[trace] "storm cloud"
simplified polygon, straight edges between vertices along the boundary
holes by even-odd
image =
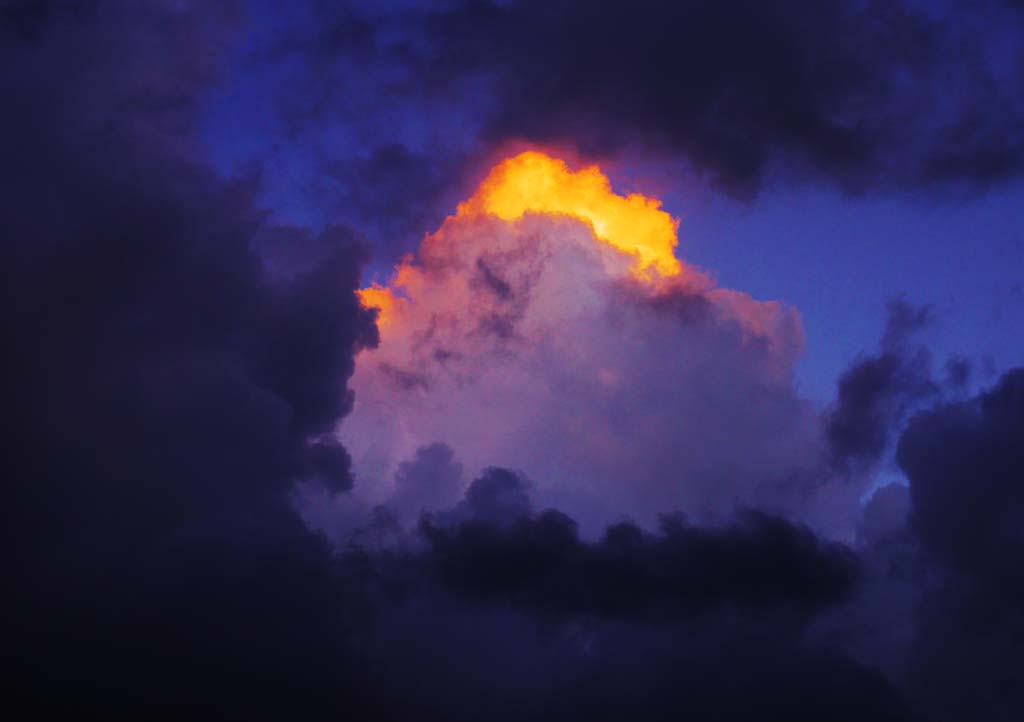
[[[354,78],[351,68],[389,69],[381,86],[401,104],[422,96],[445,99],[463,126],[488,142],[520,140],[573,146],[592,158],[609,157],[629,147],[673,155],[736,196],[751,197],[766,183],[780,178],[826,180],[848,191],[964,186],[977,189],[1017,177],[1024,166],[1023,109],[1014,90],[1022,80],[1012,40],[1022,33],[1020,13],[1003,2],[953,3],[941,10],[922,3],[829,1],[820,3],[696,2],[534,2],[413,3],[386,11],[369,11],[349,4],[317,6],[309,23],[295,26],[285,47],[309,67],[307,94],[321,99],[336,96],[340,87],[362,88],[366,81]],[[347,101],[286,104],[316,116],[346,114]],[[985,44],[993,34],[1007,39],[1006,43]],[[448,124],[438,123],[440,135],[447,135]]]
[[[269,717],[327,702],[330,688],[344,682],[346,650],[327,545],[306,529],[288,501],[294,480],[313,475],[342,490],[351,486],[346,453],[327,434],[352,403],[346,385],[356,348],[377,342],[372,317],[353,296],[363,254],[345,229],[327,229],[315,240],[329,251],[315,269],[285,277],[267,269],[249,245],[266,223],[245,183],[226,185],[188,157],[190,119],[197,96],[213,78],[217,49],[234,22],[209,6],[182,9],[156,4],[32,4],[8,10],[15,21],[3,26],[3,95],[19,99],[4,112],[3,127],[3,335],[12,351],[4,378],[9,423],[5,458],[4,553],[7,582],[4,622],[9,681],[22,703],[134,716],[163,704],[186,710],[212,705],[234,715]]]
[[[287,222],[264,206],[272,166],[227,177],[215,170],[204,115],[229,80],[259,3],[14,0],[0,8],[0,131],[5,427],[3,530],[5,671],[13,703],[34,711],[128,719],[214,715],[247,719],[486,720],[1018,720],[1023,703],[1024,368],[979,387],[964,356],[948,363],[948,383],[934,380],[925,336],[936,311],[894,301],[880,344],[854,359],[825,410],[802,398],[793,375],[806,341],[797,309],[728,288],[674,253],[677,223],[653,198],[615,194],[596,168],[587,176],[620,221],[607,223],[573,190],[570,206],[502,214],[500,206],[454,205],[467,177],[514,136],[577,144],[584,154],[612,154],[629,142],[692,163],[734,194],[750,195],[780,166],[854,189],[992,183],[1019,173],[1021,146],[1018,100],[1003,92],[1014,71],[953,23],[898,4],[725,4],[411,3],[340,15],[336,3],[298,6],[320,31],[255,53],[295,81],[288,138],[298,138],[341,97],[372,140],[330,168],[342,219],[376,216],[367,233],[340,222]],[[453,99],[469,87],[487,91],[468,121],[456,102],[395,132],[379,120],[395,97]],[[414,227],[430,233],[389,279],[366,280],[367,263],[389,264],[396,246],[372,240]],[[996,2],[956,10],[982,26],[1020,21],[1020,9]],[[366,65],[365,85],[312,93],[355,56]],[[424,130],[439,118],[465,129],[465,146]],[[940,79],[962,89],[928,115]],[[394,95],[370,92],[383,77]]]

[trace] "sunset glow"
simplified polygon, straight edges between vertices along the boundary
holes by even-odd
[[[583,221],[591,228],[597,240],[633,257],[632,274],[635,279],[654,283],[667,279],[678,279],[684,268],[675,255],[679,221],[661,208],[661,201],[636,193],[625,196],[614,193],[608,178],[596,164],[574,171],[562,160],[538,151],[527,151],[501,161],[494,166],[469,199],[459,204],[452,220],[465,220],[488,215],[512,222],[528,214],[567,216]],[[418,274],[412,260],[407,258],[398,266],[389,286],[374,284],[357,292],[365,308],[379,308],[378,325],[385,328],[393,318],[395,306],[399,300],[391,289],[407,287]]]
[[[1024,0],[761,2],[537,0],[231,0],[0,0],[0,82],[11,101],[0,118],[8,417],[4,478],[4,669],[13,706],[128,722],[161,716],[364,722],[620,722],[686,719],[695,722],[1024,722],[1024,163]]]
[[[635,272],[644,273],[654,271],[663,276],[678,275],[681,266],[673,254],[677,243],[678,220],[661,209],[661,201],[635,193],[622,197],[612,191],[608,177],[595,164],[574,172],[564,161],[536,151],[528,151],[500,162],[493,168],[470,199],[458,206],[457,215],[462,216],[484,213],[495,215],[506,220],[514,220],[528,213],[539,213],[569,215],[588,222],[599,239],[618,249],[636,256]]]
[[[397,300],[388,288],[375,284],[356,291],[361,304],[367,309],[378,309],[377,321],[378,325],[386,325],[391,317]]]

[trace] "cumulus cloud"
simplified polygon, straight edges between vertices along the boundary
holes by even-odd
[[[400,264],[389,287],[367,288],[363,300],[380,308],[381,345],[359,356],[353,382],[357,407],[341,426],[341,437],[352,454],[361,492],[381,502],[391,494],[394,471],[420,447],[437,442],[447,444],[471,474],[492,464],[521,470],[536,483],[539,502],[573,511],[592,529],[628,514],[650,526],[665,510],[681,510],[700,519],[725,518],[737,504],[796,504],[782,487],[817,463],[823,447],[816,414],[792,389],[792,369],[804,343],[799,317],[793,309],[715,286],[707,275],[674,259],[675,223],[648,198],[615,196],[595,168],[570,172],[563,164],[536,152],[500,164],[473,198],[424,241],[417,256]],[[518,172],[551,174],[544,196],[515,197]]]
[[[940,387],[931,379],[931,355],[924,346],[911,347],[914,335],[930,322],[931,312],[927,307],[915,308],[900,298],[889,303],[887,323],[877,353],[860,357],[839,377],[836,403],[826,414],[825,429],[832,465],[839,469],[876,464],[887,450],[891,435],[905,416],[915,405],[938,393]]]
[[[1019,661],[1024,647],[1018,613],[1022,591],[1018,571],[1022,560],[1020,495],[1022,424],[1021,368],[1007,372],[994,387],[967,399],[937,403],[914,414],[899,435],[896,458],[908,484],[890,484],[876,491],[866,506],[858,531],[858,550],[864,581],[850,600],[818,618],[813,636],[837,643],[862,663],[881,669],[923,719],[972,721],[982,714],[986,719],[1012,720],[1021,712]]]
[[[947,404],[913,417],[900,440],[897,457],[910,482],[911,509],[910,524],[927,558],[935,565],[935,580],[926,590],[918,622],[911,676],[912,697],[932,715],[965,720],[975,718],[982,704],[987,719],[1011,721],[1024,709],[1024,683],[1019,662],[1024,645],[1024,632],[1019,611],[1024,592],[1019,572],[1024,558],[1024,370],[1018,369],[1006,373],[992,389],[966,401]]]
[[[294,232],[325,251],[310,267],[288,275],[271,268],[252,248],[258,235],[274,232],[253,205],[248,183],[226,184],[189,157],[198,97],[212,80],[223,41],[234,32],[234,16],[204,3],[17,3],[3,16],[0,84],[6,97],[16,99],[1,120],[4,242],[0,255],[5,296],[0,325],[12,351],[3,381],[10,425],[5,456],[4,566],[8,573],[3,628],[10,681],[16,699],[32,708],[47,704],[137,718],[163,701],[187,713],[207,704],[245,718],[272,717],[329,703],[327,689],[346,686],[347,648],[327,546],[304,526],[287,499],[294,481],[313,476],[339,490],[351,486],[347,455],[329,433],[352,402],[346,386],[356,349],[377,340],[372,318],[354,297],[363,254],[345,229]]]
[[[0,118],[3,303],[0,324],[7,344],[3,634],[12,704],[128,719],[216,715],[249,719],[496,720],[561,719],[1016,720],[1023,706],[1021,608],[1024,370],[1009,371],[993,388],[967,399],[962,362],[949,368],[958,401],[916,392],[928,376],[910,334],[928,315],[897,303],[878,354],[860,359],[841,383],[836,412],[826,423],[794,393],[790,376],[803,339],[795,311],[717,287],[706,274],[675,259],[676,224],[651,198],[613,196],[595,169],[550,207],[491,206],[479,195],[431,234],[386,287],[357,289],[364,256],[352,229],[277,226],[255,205],[256,181],[224,182],[203,164],[196,115],[240,19],[233,6],[195,2],[18,2],[0,9],[0,87],[14,102]],[[829,465],[837,448],[872,467],[897,435],[897,459],[909,485],[885,486],[860,510],[863,479]],[[355,534],[337,534],[330,512],[316,519],[339,545],[308,529],[293,504],[309,517],[318,502],[352,503]]]
[[[660,533],[654,535],[626,522],[609,527],[595,544],[581,541],[574,521],[559,511],[548,510],[536,516],[523,513],[503,525],[475,518],[447,527],[425,518],[420,531],[429,542],[441,582],[465,595],[495,603],[506,603],[544,615],[585,617],[628,618],[649,624],[728,606],[761,608],[790,607],[795,614],[811,611],[842,599],[858,580],[856,555],[837,544],[822,544],[810,531],[792,526],[785,521],[751,512],[732,525],[719,529],[692,528],[678,519],[665,518]],[[475,490],[472,486],[466,498],[471,503]]]
[[[459,498],[463,487],[463,467],[455,458],[452,449],[444,444],[434,443],[417,449],[414,458],[400,463],[395,474],[395,492],[390,503],[404,514],[407,520],[415,521],[422,512],[435,510],[449,506]]]
[[[809,529],[763,513],[746,512],[718,527],[692,526],[679,517],[666,517],[658,531],[648,532],[630,523],[616,524],[592,542],[579,537],[575,520],[554,508],[535,512],[527,481],[510,471],[492,467],[471,483],[463,500],[450,509],[423,517],[410,542],[383,547],[358,543],[341,556],[346,576],[373,580],[358,586],[373,611],[366,624],[373,674],[383,689],[402,690],[396,710],[430,719],[535,719],[554,714],[563,719],[670,719],[684,712],[695,719],[744,719],[766,705],[791,719],[837,718],[908,719],[896,693],[881,676],[851,661],[839,648],[809,635],[815,619],[850,600],[862,585],[861,563],[852,548],[817,538]]]

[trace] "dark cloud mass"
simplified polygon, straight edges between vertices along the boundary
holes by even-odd
[[[839,379],[837,403],[826,417],[825,432],[829,443],[832,464],[841,468],[860,463],[877,463],[887,448],[891,434],[906,414],[915,404],[936,393],[939,389],[931,378],[930,355],[924,347],[910,348],[915,333],[928,324],[931,313],[927,307],[916,308],[899,299],[889,303],[888,318],[878,353],[858,358]]]
[[[829,176],[851,189],[890,183],[929,183],[954,179],[984,184],[1020,172],[1024,154],[1020,105],[1004,94],[1010,88],[987,63],[984,48],[957,34],[959,22],[970,22],[970,7],[956,4],[948,17],[937,21],[908,3],[762,3],[744,0],[716,3],[651,1],[635,3],[516,2],[500,8],[472,2],[438,20],[443,44],[441,63],[453,68],[476,67],[493,70],[510,107],[529,109],[524,113],[502,113],[487,126],[491,133],[558,139],[553,133],[571,133],[599,152],[607,152],[636,134],[652,144],[677,150],[735,193],[749,193],[776,161]],[[949,89],[946,82],[957,83],[958,102],[949,103],[925,126],[915,107],[935,104]]]
[[[380,345],[381,313],[362,308],[355,294],[369,256],[358,231],[343,225],[280,225],[257,203],[266,174],[226,180],[213,171],[199,135],[203,105],[225,79],[227,59],[257,3],[16,1],[0,4],[0,239],[0,328],[6,345],[2,634],[9,707],[113,719],[179,718],[406,720],[711,720],[1011,722],[1024,711],[1024,368],[974,396],[965,359],[950,362],[948,391],[932,380],[928,353],[914,341],[930,313],[896,301],[879,350],[856,360],[839,382],[837,402],[823,421],[789,395],[789,360],[778,366],[767,338],[803,339],[788,311],[782,329],[753,335],[735,319],[770,325],[780,310],[724,288],[706,291],[727,313],[727,326],[714,325],[712,304],[681,293],[652,299],[636,315],[619,289],[610,337],[642,349],[652,418],[612,396],[620,376],[593,374],[616,432],[595,438],[592,425],[541,417],[533,397],[516,398],[535,453],[550,461],[565,444],[555,431],[573,425],[594,468],[630,490],[657,490],[653,477],[726,508],[738,489],[751,507],[696,525],[667,507],[657,530],[625,518],[588,538],[581,520],[551,506],[524,472],[500,466],[469,467],[443,439],[420,445],[395,467],[393,497],[361,514],[353,534],[313,532],[295,506],[304,491],[337,503],[363,483],[337,433],[359,403],[349,387],[358,355]],[[495,83],[481,138],[570,135],[600,153],[631,136],[685,155],[737,193],[753,186],[780,157],[851,184],[956,179],[982,183],[1019,172],[1022,143],[1016,99],[1004,96],[970,42],[952,80],[972,90],[925,129],[901,123],[946,68],[952,24],[889,3],[642,3],[448,3],[428,11],[409,2],[323,35],[318,62],[331,67],[330,42],[349,45],[369,64],[382,47],[402,50],[396,82],[426,93],[479,71]],[[719,449],[681,485],[680,469],[706,442],[661,456],[680,377],[662,371],[665,353],[691,354],[703,379],[679,398],[708,400],[687,428],[735,441],[755,436],[764,455],[716,473],[733,448]],[[395,143],[334,169],[363,211],[387,216],[395,198],[439,192],[418,172],[424,157]],[[778,513],[822,489],[865,489],[894,439],[905,480],[877,490],[860,513],[856,538],[833,539]],[[538,247],[587,258],[594,230],[579,221],[534,217],[511,230],[493,217],[450,233],[526,234]],[[798,417],[800,434],[826,439],[830,464],[809,458],[796,483],[761,478]],[[515,302],[522,279],[479,257],[472,266],[474,313]],[[579,368],[603,365],[604,326],[594,323],[594,353],[557,378],[582,400]],[[644,469],[616,446],[623,438],[651,444]],[[719,396],[757,422],[714,421]],[[334,3],[311,3],[309,18],[338,18]],[[669,317],[689,335],[649,338]],[[438,345],[430,363],[459,366]],[[467,403],[466,426],[487,422]],[[405,390],[431,399],[414,377]],[[909,75],[921,94],[899,93]],[[401,31],[381,45],[382,28]]]
[[[244,123],[233,117],[221,130],[226,145],[256,145],[240,155],[281,169],[268,191],[291,209],[352,222],[393,258],[411,249],[426,228],[435,228],[465,187],[483,172],[495,148],[545,144],[599,161],[645,158],[671,167],[680,175],[695,173],[737,198],[752,199],[762,188],[791,183],[827,183],[854,194],[878,191],[976,192],[1019,178],[1024,167],[1024,105],[1017,90],[1024,82],[1019,55],[1024,18],[1004,1],[829,0],[821,2],[692,1],[584,2],[577,0],[416,0],[398,3],[302,2],[285,9],[265,0],[249,0],[262,20],[243,67],[264,80],[244,111],[257,117],[259,143],[236,138]]]
[[[751,715],[775,719],[910,719],[893,688],[879,674],[854,663],[839,650],[811,643],[804,634],[809,620],[851,598],[860,584],[861,566],[853,549],[817,539],[810,531],[778,518],[750,511],[723,528],[692,527],[679,517],[666,517],[660,531],[652,534],[628,522],[609,527],[601,539],[591,542],[579,538],[575,521],[557,510],[531,511],[521,475],[492,467],[471,484],[463,501],[450,511],[423,517],[409,545],[372,550],[372,545],[353,545],[342,555],[344,574],[374,581],[359,588],[373,609],[371,661],[387,688],[402,695],[395,708],[420,719],[458,719],[672,719],[683,713],[695,719],[747,719]]]
[[[1024,643],[1024,621],[1020,611],[1024,602],[1024,582],[1019,571],[1024,567],[1024,368],[1007,373],[992,390],[968,401],[942,406],[912,419],[900,441],[897,459],[909,478],[913,504],[910,523],[924,553],[935,563],[942,576],[925,594],[914,652],[913,692],[921,701],[923,707],[938,719],[973,719],[983,707],[986,719],[1009,720],[1018,718],[1024,706],[1024,679],[1020,662]]]
[[[693,528],[678,519],[665,518],[660,534],[650,534],[627,521],[608,528],[601,539],[593,544],[580,541],[574,520],[557,511],[549,509],[536,516],[522,516],[506,525],[472,518],[449,528],[424,520],[420,530],[430,544],[442,583],[473,597],[537,611],[542,615],[624,618],[655,623],[731,605],[741,609],[790,607],[794,613],[808,612],[842,599],[855,586],[859,571],[854,553],[838,545],[822,544],[810,531],[792,526],[785,521],[750,512],[733,525],[720,529]],[[473,483],[466,495],[471,504],[478,485],[487,481],[487,475]]]
[[[326,702],[343,680],[346,653],[326,544],[307,531],[286,500],[292,480],[307,475],[328,478],[337,489],[350,486],[345,451],[333,441],[319,440],[352,403],[345,389],[355,349],[377,340],[371,317],[353,298],[362,256],[345,231],[325,230],[320,240],[333,249],[316,269],[290,278],[275,277],[248,247],[264,221],[251,204],[252,188],[224,185],[188,159],[190,109],[210,79],[218,46],[234,21],[206,5],[179,11],[169,4],[36,4],[3,29],[3,95],[11,100],[3,119],[3,333],[10,349],[5,380],[9,429],[5,459],[5,656],[9,683],[23,703],[133,715],[157,705],[214,705],[241,716],[277,715]]]
[[[589,3],[570,0],[474,1],[413,5],[405,11],[366,14],[325,4],[316,16],[319,30],[307,33],[311,64],[332,53],[336,61],[349,55],[360,68],[367,62],[366,44],[337,41],[339,29],[359,26],[378,40],[369,66],[397,65],[389,92],[421,92],[446,97],[452,90],[483,82],[483,100],[468,113],[486,140],[518,139],[576,145],[588,155],[602,157],[635,145],[683,158],[736,196],[750,196],[770,174],[824,177],[851,191],[964,183],[978,188],[1019,175],[1024,165],[1024,108],[1019,101],[1019,58],[986,45],[977,28],[1019,29],[1020,16],[1000,3],[949,3],[944,13],[923,3],[848,1],[764,3],[748,0],[709,3],[659,0]],[[456,114],[467,114],[454,98]]]

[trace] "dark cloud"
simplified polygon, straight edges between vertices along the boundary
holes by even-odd
[[[917,332],[928,326],[935,319],[932,309],[927,306],[914,306],[901,297],[890,301],[886,305],[887,319],[880,344],[884,351],[898,351],[903,349]]]
[[[466,492],[465,499],[456,510],[464,513],[471,518],[489,522],[503,523],[511,522],[528,515],[532,510],[532,503],[528,495],[529,483],[521,474],[509,470],[491,467],[470,485]]]
[[[861,571],[861,582],[845,602],[826,610],[811,622],[808,636],[819,644],[837,646],[864,667],[880,671],[895,688],[905,694],[910,655],[915,639],[922,593],[932,572],[930,567],[921,557],[917,542],[906,523],[910,507],[909,491],[904,484],[893,482],[875,490],[864,506],[862,516],[856,528],[856,549]]]
[[[1007,372],[993,389],[971,400],[942,406],[912,418],[900,440],[897,459],[909,479],[912,503],[911,525],[927,558],[935,565],[934,578],[920,609],[911,676],[912,695],[925,711],[940,719],[963,720],[978,719],[1013,720],[1024,710],[1024,678],[1020,662],[1024,647],[1024,626],[1020,613],[1024,592],[1020,573],[1024,558],[1024,368]]]
[[[524,719],[607,720],[651,719],[737,720],[754,719],[791,720],[904,720],[911,719],[881,675],[850,662],[844,656],[804,645],[792,629],[762,625],[748,617],[729,615],[676,626],[641,627],[615,624],[545,628],[539,635],[536,626],[514,612],[461,606],[444,597],[425,603],[414,604],[409,600],[393,604],[379,642],[373,670],[380,679],[392,681],[391,698],[397,717],[434,720],[520,720]],[[408,680],[399,691],[392,680]]]
[[[93,2],[55,2],[51,0],[10,0],[0,11],[0,22],[5,32],[10,33],[24,40],[34,40],[56,16],[63,15],[72,16],[90,11]]]
[[[469,596],[557,617],[590,615],[655,622],[732,606],[742,609],[787,608],[802,614],[841,600],[858,581],[858,565],[853,553],[839,545],[820,542],[810,531],[751,511],[730,526],[719,529],[693,528],[677,519],[666,519],[660,534],[651,534],[628,522],[609,527],[599,542],[587,543],[579,538],[575,521],[560,512],[550,509],[536,516],[523,515],[503,523],[477,517],[449,527],[424,520],[420,531],[430,543],[440,579],[447,586]],[[501,470],[490,470],[489,479],[507,482]],[[466,500],[472,505],[477,490],[471,487]]]
[[[969,402],[944,406],[914,418],[901,438],[898,451],[898,460],[911,482],[914,529],[926,548],[946,565],[965,573],[1009,579],[1008,571],[1024,560],[1024,537],[1020,533],[1024,514],[1024,484],[1021,477],[1024,459],[1024,371],[1016,370],[1007,373],[992,390]]]
[[[922,719],[958,722],[982,718],[1005,721],[1018,718],[1024,702],[1020,660],[1024,654],[1024,632],[1019,611],[1024,597],[1019,571],[1024,562],[1024,496],[1021,491],[1024,470],[1024,369],[1008,371],[993,388],[966,400],[936,401],[910,418],[898,439],[896,459],[909,484],[890,484],[875,491],[866,506],[858,530],[858,549],[864,580],[849,602],[821,616],[812,636],[837,644],[862,663],[883,670]]]
[[[735,195],[751,195],[775,168],[827,177],[849,190],[959,182],[980,186],[1019,175],[1024,164],[1021,105],[1013,99],[1014,76],[978,35],[966,30],[983,26],[1010,29],[1017,20],[995,4],[954,3],[944,15],[910,3],[860,3],[838,0],[808,5],[797,2],[767,4],[744,0],[714,3],[653,1],[592,3],[524,0],[517,2],[460,2],[402,13],[383,13],[368,21],[383,52],[376,63],[396,63],[406,71],[396,74],[416,93],[417,83],[438,93],[474,78],[488,79],[486,99],[468,115],[482,115],[482,136],[493,141],[521,138],[542,142],[578,144],[586,154],[602,156],[636,145],[680,154]],[[321,27],[351,27],[351,10],[344,10],[336,20],[331,11],[317,16]],[[320,58],[326,42],[340,59],[346,52],[322,30],[310,46]]]
[[[969,360],[961,356],[954,356],[947,361],[946,368],[947,381],[953,388],[965,388],[970,381],[972,373],[972,365]]]
[[[326,543],[306,529],[288,501],[293,481],[310,474],[341,490],[351,485],[346,451],[325,436],[352,404],[346,385],[356,349],[376,341],[373,321],[354,298],[362,255],[347,232],[328,228],[318,239],[326,254],[313,268],[288,276],[276,275],[249,246],[264,225],[247,184],[225,185],[189,158],[196,98],[214,77],[215,57],[232,30],[232,15],[204,4],[38,3],[16,16],[13,37],[5,23],[0,79],[5,97],[19,99],[4,112],[1,133],[4,226],[2,334],[14,353],[5,373],[9,453],[5,454],[6,675],[21,702],[137,716],[155,704],[172,704],[184,715],[200,706],[247,718],[272,718],[354,698],[346,692],[348,664],[340,596]]]
[[[894,536],[905,534],[910,505],[909,492],[906,486],[898,483],[890,483],[874,491],[864,508],[861,522],[856,533],[860,542],[867,545],[882,543]]]
[[[461,595],[434,581],[432,556],[412,557],[414,587],[399,602],[388,588],[388,551],[341,559],[304,526],[290,504],[295,481],[309,480],[341,492],[352,484],[347,453],[330,434],[353,402],[345,387],[357,349],[377,340],[371,317],[354,299],[361,258],[348,231],[269,227],[252,203],[253,183],[225,185],[191,158],[194,99],[214,76],[201,73],[183,79],[167,69],[215,55],[231,23],[216,32],[204,10],[170,6],[101,5],[81,18],[47,20],[4,48],[3,87],[21,102],[3,117],[4,217],[2,332],[12,350],[5,387],[12,427],[6,460],[4,561],[8,589],[3,629],[15,702],[72,705],[78,714],[101,711],[109,717],[155,716],[154,705],[173,705],[173,715],[215,712],[250,719],[339,715],[349,718],[460,719],[502,718],[502,709],[542,714],[547,707],[568,718],[621,675],[620,661],[650,641],[630,629],[608,635],[595,663],[577,639],[550,643],[531,621],[533,609],[512,610],[517,619],[488,631],[498,648],[530,653],[517,673],[507,671],[505,655],[488,654],[483,665],[460,642],[481,632],[477,617],[460,618]],[[524,478],[495,468],[476,481],[456,510],[459,523],[508,525],[533,517]],[[751,660],[742,687],[799,706],[804,672],[817,667],[818,653],[798,650],[769,622],[762,643],[745,635],[735,654],[713,657],[724,673],[726,659],[787,659],[785,693],[760,682]],[[426,446],[401,472],[399,484],[454,483],[458,469],[449,449]],[[644,704],[652,718],[684,703],[658,671],[676,652],[670,647],[648,657],[634,678],[657,692]],[[113,62],[123,31],[135,33],[131,43],[163,43],[157,64]],[[876,695],[885,685],[845,663],[838,663],[844,687]],[[398,533],[397,519],[382,507],[368,524],[377,549]],[[827,565],[824,571],[802,570],[824,583],[825,598],[847,578]],[[532,659],[560,668],[569,693],[537,674]],[[430,662],[406,677],[376,677],[407,659]],[[512,675],[539,693],[528,701],[502,680]],[[631,684],[613,695],[619,717],[636,694]],[[717,647],[708,642],[688,654],[691,671]],[[704,705],[729,704],[727,690],[719,688]],[[452,624],[439,635],[431,604]],[[416,679],[437,682],[425,692]],[[405,628],[407,644],[392,641]]]
[[[596,542],[579,538],[574,520],[555,510],[533,513],[525,509],[524,480],[507,470],[490,469],[467,490],[465,499],[450,512],[424,517],[416,533],[427,545],[382,548],[373,540],[350,547],[341,564],[349,577],[373,582],[359,585],[375,612],[369,625],[371,664],[381,689],[388,689],[400,716],[427,719],[673,719],[682,714],[694,719],[747,719],[758,712],[767,719],[909,719],[895,692],[879,674],[855,664],[836,648],[811,642],[803,634],[808,620],[850,599],[860,584],[860,564],[852,550],[778,518],[752,512],[721,528],[691,527],[679,518],[667,518],[660,532],[651,534],[627,522],[612,527]],[[520,498],[518,515],[469,515],[466,507],[488,510],[496,498]]]
[[[915,416],[900,439],[898,459],[910,482],[910,509],[901,486],[879,490],[866,507],[857,550],[819,538],[799,524],[753,511],[719,527],[692,526],[671,517],[657,533],[621,522],[593,540],[578,535],[575,521],[555,509],[537,513],[524,475],[492,466],[455,502],[463,471],[447,445],[424,445],[398,469],[394,506],[409,516],[449,499],[410,535],[393,508],[378,506],[343,554],[307,528],[292,505],[296,481],[327,488],[335,499],[353,485],[349,456],[333,433],[354,402],[347,386],[356,352],[378,341],[373,319],[353,296],[364,258],[352,229],[275,227],[254,204],[259,178],[226,183],[209,172],[196,139],[197,113],[241,17],[230,3],[20,2],[0,8],[0,89],[11,102],[0,119],[2,245],[0,327],[8,353],[4,387],[8,420],[4,469],[5,671],[12,703],[120,718],[211,715],[257,719],[675,719],[908,720],[901,691],[928,720],[1016,720],[1023,705],[1020,673],[1024,500],[1024,371],[1010,372],[992,391]],[[927,314],[896,305],[883,347],[841,383],[836,442],[851,457],[875,459],[926,379],[909,339]],[[793,98],[782,98],[795,126],[758,115],[773,153],[798,148],[822,168],[863,168],[875,155],[844,150],[847,139]],[[658,107],[645,88],[626,89],[618,80],[637,70],[635,53],[621,52],[622,70],[604,89],[572,86],[561,101],[544,81],[534,90],[554,114],[592,107],[604,95],[637,114],[600,128],[650,127],[655,141],[687,147],[650,123]],[[535,92],[505,76],[515,53],[494,18],[521,24],[518,5],[503,11],[481,5],[447,10],[452,29],[426,27],[433,38],[455,31],[469,12],[481,13],[479,43],[494,43],[496,59],[481,63],[509,99]],[[694,156],[740,186],[761,172],[743,149],[720,157],[719,133],[744,138],[746,120],[704,128],[708,156]],[[743,59],[693,91],[726,113],[764,110],[764,97],[726,103],[747,82]],[[631,43],[640,26],[593,4],[577,12],[580,29],[600,31],[579,47],[580,63],[615,71],[593,51],[612,19]],[[697,22],[650,39],[652,59],[667,54],[667,37],[695,40],[717,27],[719,9],[679,6]],[[756,37],[739,16],[736,37],[769,60],[791,37],[770,21]],[[541,46],[536,61],[520,58],[526,82],[545,61],[566,81],[591,77],[565,64],[564,51]],[[509,281],[484,264],[480,282],[498,298]],[[539,34],[566,31],[563,5],[554,4]],[[828,27],[832,5],[808,11],[807,28]],[[689,303],[665,301],[656,310],[702,317]],[[397,152],[378,158],[382,168],[414,168]],[[838,94],[860,87],[834,64]],[[479,52],[464,42],[440,62]],[[913,635],[910,657],[889,640]],[[766,61],[766,93],[779,71]]]
[[[455,503],[462,490],[462,464],[457,461],[451,448],[443,443],[435,443],[417,449],[413,459],[402,462],[395,473],[395,491],[390,504],[414,521],[423,511],[435,511]]]
[[[840,468],[852,465],[877,463],[887,448],[891,434],[912,406],[938,391],[938,387],[930,378],[930,354],[922,347],[911,349],[909,344],[914,334],[930,322],[931,314],[927,307],[914,307],[901,300],[894,300],[888,306],[888,319],[878,353],[857,359],[839,379],[837,401],[826,417],[825,429],[833,465]]]
[[[449,196],[453,187],[458,186],[467,159],[458,153],[445,153],[435,149],[420,151],[401,143],[386,139],[366,151],[359,149],[342,153],[325,149],[315,177],[314,193],[325,205],[338,213],[358,220],[360,229],[374,239],[381,248],[399,248],[411,239],[418,239],[425,228],[435,227],[444,216],[442,209],[453,201]]]
[[[424,228],[435,228],[483,169],[481,160],[493,153],[540,143],[586,159],[671,160],[702,175],[733,196],[748,198],[775,181],[827,181],[853,193],[913,189],[978,190],[1018,177],[1024,164],[1024,110],[1015,91],[1021,81],[1015,50],[1022,34],[1020,14],[998,2],[972,3],[955,0],[942,9],[909,0],[882,2],[759,3],[752,0],[619,2],[462,0],[441,3],[414,0],[400,3],[300,2],[284,10],[264,0],[248,0],[257,17],[250,51],[238,72],[243,88],[213,133],[238,156],[282,169],[267,183],[274,205],[296,215],[339,220],[358,226],[391,260],[414,247]],[[259,121],[239,121],[247,113]]]
[[[310,444],[307,451],[307,456],[309,463],[304,478],[318,482],[333,492],[346,491],[350,489],[352,484],[351,469],[351,460],[345,448],[332,437],[328,437]]]

